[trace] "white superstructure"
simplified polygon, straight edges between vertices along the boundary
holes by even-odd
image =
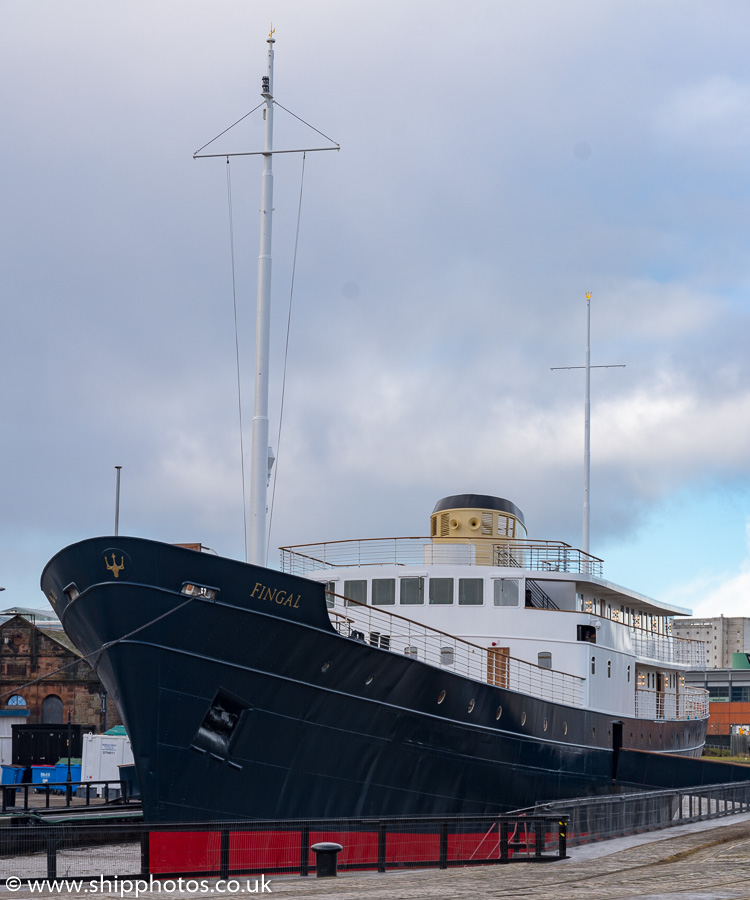
[[[348,541],[282,548],[283,569],[325,583],[332,622],[361,634],[363,640],[437,665],[448,666],[480,680],[507,686],[538,695],[554,694],[559,701],[621,716],[651,719],[706,718],[707,694],[685,686],[685,671],[705,668],[705,644],[672,635],[672,617],[689,615],[690,611],[665,604],[606,581],[602,576],[602,560],[559,542],[529,540],[521,511],[507,501],[481,495],[460,495],[439,501],[431,518],[431,537]]]

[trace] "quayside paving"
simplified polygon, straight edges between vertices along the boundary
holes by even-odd
[[[336,900],[479,900],[483,898],[525,898],[529,900],[618,900],[622,898],[653,900],[750,900],[750,813],[631,837],[571,848],[569,859],[557,862],[482,866],[444,870],[394,870],[384,873],[341,873],[337,878],[270,876],[270,895],[282,898],[332,898]],[[137,895],[146,900],[200,896],[244,896],[240,893],[230,894],[145,891]],[[19,898],[40,897],[39,891],[31,892],[25,887],[13,892],[1,886],[0,895]],[[44,896],[92,898],[90,890],[82,893],[45,892]],[[101,898],[120,897],[135,898],[135,892],[115,892],[94,894]]]

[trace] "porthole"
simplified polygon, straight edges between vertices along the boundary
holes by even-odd
[[[370,685],[374,679],[374,677],[375,676],[371,675],[366,679],[365,683],[366,685]]]
[[[545,731],[546,733],[548,726],[548,722],[546,718],[543,721],[543,731]]]
[[[564,722],[563,725],[563,735],[567,735],[568,727],[567,722]]]
[[[444,700],[446,696],[446,691],[442,690],[438,696],[437,701],[438,704],[441,704]]]
[[[503,710],[502,706],[498,706],[495,716],[496,720],[498,720],[501,718]]]
[[[475,699],[473,699],[469,702],[468,707],[468,713],[472,712],[475,706]]]
[[[330,667],[331,663],[329,662],[325,662],[321,667],[321,672],[324,672],[323,673],[327,672]]]
[[[527,717],[525,712],[522,712],[521,721],[520,723],[522,726],[525,725]]]

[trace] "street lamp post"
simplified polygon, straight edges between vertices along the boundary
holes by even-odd
[[[66,805],[69,806],[71,802],[72,792],[71,762],[72,742],[72,728],[71,713],[69,710],[68,715],[67,752],[67,768],[66,791]]]

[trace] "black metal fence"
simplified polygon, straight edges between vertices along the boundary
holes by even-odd
[[[284,874],[309,875],[317,870],[312,845],[328,841],[343,845],[338,857],[338,869],[384,871],[396,868],[423,868],[552,861],[566,857],[566,818],[541,814],[525,817],[477,817],[266,821],[153,826],[132,823],[21,827],[0,829],[0,883],[13,885],[13,880],[63,879],[74,880],[118,879],[234,878],[238,876]]]
[[[74,808],[85,806],[106,805],[115,800],[122,803],[130,803],[141,800],[137,792],[133,797],[133,789],[127,782],[117,779],[100,781],[27,783],[16,785],[2,785],[0,811],[4,813],[21,812],[35,812],[41,809]]]
[[[689,788],[602,796],[539,805],[524,811],[516,811],[517,815],[559,814],[568,818],[568,845],[572,846],[736,814],[750,812],[750,782],[734,782],[725,784],[701,786]]]

